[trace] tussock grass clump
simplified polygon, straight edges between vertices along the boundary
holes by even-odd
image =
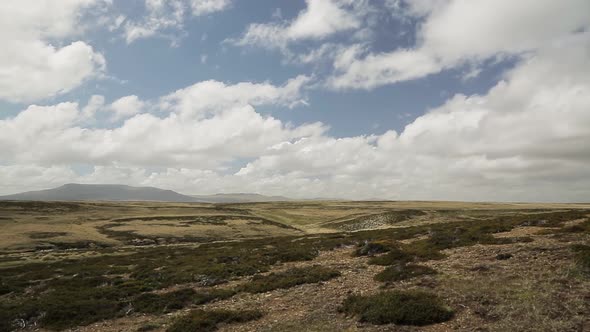
[[[43,239],[52,238],[60,236],[64,236],[68,234],[67,232],[31,232],[27,234],[31,239]]]
[[[382,241],[365,241],[358,244],[357,248],[354,253],[354,256],[358,257],[361,256],[373,256],[376,254],[384,253],[390,251],[391,245],[390,243],[386,243]]]
[[[433,245],[427,239],[422,241],[417,241],[400,247],[396,246],[390,247],[388,252],[383,255],[373,257],[369,260],[369,264],[386,266],[406,263],[414,261],[420,261],[437,260],[447,257],[443,254]]]
[[[509,253],[500,253],[502,254],[498,254],[496,257],[497,260],[505,260],[509,259],[513,257],[513,255]]]
[[[167,330],[167,332],[181,332],[194,331],[207,332],[217,330],[219,324],[243,323],[261,318],[263,315],[260,311],[254,310],[235,311],[225,310],[199,310],[191,311],[188,315],[176,319]]]
[[[340,309],[344,313],[357,316],[361,322],[368,322],[374,324],[386,324],[393,323],[403,325],[411,325],[422,326],[447,321],[453,317],[453,312],[450,308],[446,307],[436,295],[420,291],[392,291],[379,293],[371,296],[360,296],[354,295],[347,298]]]
[[[404,252],[412,256],[414,260],[419,261],[438,260],[443,259],[447,257],[446,255],[440,252],[440,248],[436,247],[430,240],[418,240],[420,241],[415,241],[403,247]]]
[[[407,252],[403,250],[398,247],[392,247],[386,254],[374,257],[369,260],[369,264],[376,265],[380,265],[384,266],[398,264],[408,262],[413,260],[413,256]]]
[[[437,274],[436,270],[429,267],[415,264],[399,264],[397,265],[393,265],[388,267],[384,270],[376,275],[374,278],[376,281],[387,282],[392,282],[410,279],[413,278],[424,275],[428,275]]]
[[[232,296],[236,293],[231,290],[214,289],[207,291],[200,291],[198,292],[190,288],[186,288],[171,292],[162,294],[148,293],[144,293],[138,296],[132,303],[134,310],[144,313],[166,313],[184,308],[185,307],[192,304],[203,304],[214,300],[227,298]]]
[[[575,260],[577,265],[585,275],[590,276],[590,246],[586,245],[575,245],[571,247],[573,248],[572,249],[575,253]]]
[[[498,221],[503,221],[507,218],[509,218],[520,226],[537,226],[554,227],[561,226],[564,222],[572,220],[579,219],[586,217],[590,212],[590,211],[581,209],[579,210],[556,211],[536,214],[523,214],[515,216],[509,217],[498,218]]]
[[[162,325],[152,323],[148,323],[141,326],[137,329],[137,332],[146,332],[156,330],[160,328],[161,326]]]
[[[293,268],[283,272],[270,274],[265,276],[258,275],[253,277],[251,281],[242,286],[242,290],[252,293],[261,293],[277,289],[281,289],[288,288],[307,283],[315,283],[328,280],[340,276],[339,272],[335,270],[319,266],[310,266],[312,267],[297,268]]]
[[[590,219],[586,219],[584,222],[574,225],[566,227],[563,228],[558,230],[558,232],[563,233],[590,233]]]
[[[113,318],[119,316],[122,312],[123,306],[116,301],[103,297],[91,296],[86,298],[78,297],[72,292],[68,292],[60,294],[53,292],[40,298],[31,300],[18,304],[12,303],[0,308],[2,312],[1,318],[10,324],[16,321],[24,322],[27,326],[40,325],[51,330],[63,330],[74,326],[83,325],[87,325],[94,322]]]
[[[0,306],[0,331],[4,332],[5,330],[6,332],[12,330],[12,325],[11,318],[8,314],[8,310],[1,305]]]

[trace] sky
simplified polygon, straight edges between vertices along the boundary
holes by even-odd
[[[189,194],[246,192],[302,198],[429,200],[590,202],[590,2],[586,0],[291,0],[3,0],[0,6],[0,194],[51,188],[70,182],[153,186]]]

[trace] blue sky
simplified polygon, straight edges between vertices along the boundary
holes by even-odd
[[[90,30],[86,39],[108,59],[107,74],[109,78],[83,85],[69,93],[45,100],[50,103],[77,100],[83,103],[95,94],[100,94],[110,101],[129,95],[136,95],[143,99],[154,99],[199,81],[215,80],[231,83],[247,81],[258,82],[268,81],[278,85],[297,75],[322,75],[329,71],[330,63],[308,64],[286,64],[281,53],[253,47],[240,48],[227,43],[227,39],[239,37],[250,23],[274,21],[273,15],[278,9],[285,20],[294,19],[305,7],[305,1],[280,2],[255,0],[234,2],[230,9],[200,17],[187,19],[182,30],[166,31],[171,36],[156,36],[152,38],[141,39],[129,44],[123,38],[103,29]],[[467,68],[460,68],[397,84],[384,86],[371,90],[331,91],[327,89],[314,89],[307,92],[309,105],[302,105],[291,110],[285,107],[263,107],[258,111],[271,113],[279,119],[299,125],[308,122],[320,121],[330,126],[330,134],[341,137],[382,133],[390,129],[401,130],[407,124],[430,109],[444,102],[448,97],[457,93],[470,94],[484,93],[496,83],[505,66],[500,65],[486,66],[481,74],[474,78],[466,80],[462,77]],[[370,48],[376,52],[386,52],[413,45],[417,18],[409,22],[385,13],[378,16],[379,23],[372,37],[366,41]],[[114,2],[112,11],[125,15],[129,20],[139,20],[147,14],[143,0]],[[304,50],[337,40],[348,41],[341,33],[320,42],[310,41],[296,45]],[[3,113],[4,118],[19,111],[27,104],[12,103],[4,107],[12,112]],[[171,46],[170,38],[178,38],[177,45]],[[201,59],[202,55],[207,57],[205,63]]]
[[[579,68],[588,67],[588,34],[590,7],[586,1],[525,1],[513,6],[510,1],[418,0],[363,0],[240,1],[236,0],[70,0],[59,7],[47,2],[10,1],[0,6],[0,38],[10,51],[0,61],[0,142],[0,193],[46,188],[66,182],[119,183],[160,186],[188,193],[246,191],[302,197],[501,200],[585,200],[587,192],[578,180],[589,175],[580,161],[588,154],[575,148],[588,132],[584,98],[577,89],[589,87],[583,71],[558,65],[566,56]],[[551,193],[545,189],[557,187],[562,189]],[[574,178],[563,177],[565,170]]]

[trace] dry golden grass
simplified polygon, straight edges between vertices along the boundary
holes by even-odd
[[[218,240],[266,236],[297,235],[297,230],[252,222],[251,218],[256,217],[296,228],[307,233],[329,233],[341,231],[336,225],[365,216],[410,209],[425,211],[426,216],[418,216],[387,227],[403,227],[473,218],[478,218],[482,215],[507,211],[538,209],[588,208],[590,205],[576,204],[475,203],[455,202],[393,202],[389,201],[369,202],[337,201],[292,201],[282,202],[231,204],[136,202],[70,202],[22,203],[0,202],[0,251],[17,251],[50,248],[49,244],[62,243],[76,247],[91,244],[102,246],[113,246],[130,244],[120,237],[104,231],[105,227],[113,231],[126,232],[129,238],[135,235],[141,238],[147,236],[172,238],[177,237],[203,237],[207,240]],[[174,216],[217,217],[225,216],[231,220],[227,225],[209,224],[179,224],[179,220],[170,219]],[[251,219],[243,224],[239,222],[238,216],[247,216]],[[442,210],[446,213],[430,213]],[[129,220],[136,217],[137,221]]]

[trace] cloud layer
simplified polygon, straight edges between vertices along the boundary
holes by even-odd
[[[525,58],[485,95],[456,96],[412,122],[400,133],[389,131],[381,135],[336,138],[327,135],[326,126],[319,123],[294,127],[257,112],[253,106],[277,103],[288,105],[300,102],[307,78],[298,77],[280,86],[263,83],[243,83],[228,85],[213,81],[205,81],[172,93],[155,101],[167,115],[160,117],[148,113],[136,114],[114,129],[92,129],[80,127],[80,107],[72,102],[52,106],[31,106],[15,117],[0,122],[0,156],[28,167],[4,166],[0,168],[0,176],[8,181],[18,172],[29,172],[32,179],[49,179],[34,186],[68,179],[83,182],[119,182],[140,185],[155,185],[187,192],[250,191],[306,197],[317,196],[355,198],[505,200],[575,200],[589,193],[588,163],[590,158],[585,142],[590,141],[590,68],[588,64],[590,44],[584,34]],[[63,164],[82,164],[97,165],[90,174],[72,176],[73,170]]]
[[[382,85],[420,78],[451,68],[466,64],[476,65],[489,58],[521,55],[529,52],[533,52],[552,44],[559,43],[573,34],[580,33],[590,30],[590,2],[582,0],[553,1],[549,0],[527,0],[515,2],[506,0],[493,1],[481,0],[449,0],[447,1],[419,1],[397,2],[393,9],[397,15],[422,17],[422,22],[416,33],[417,44],[411,48],[394,50],[390,52],[377,53],[367,52],[355,45],[338,57],[334,63],[335,74],[327,80],[327,85],[334,89],[371,89]]]
[[[300,197],[487,200],[546,201],[583,201],[590,197],[590,59],[590,2],[582,0],[535,0],[513,1],[455,0],[385,1],[387,12],[376,10],[372,1],[306,0],[305,9],[287,20],[278,15],[270,22],[252,23],[231,43],[279,53],[298,65],[326,63],[329,69],[295,76],[283,82],[202,80],[169,93],[144,99],[133,93],[111,101],[98,93],[83,102],[42,103],[43,98],[60,95],[106,73],[106,58],[83,39],[78,24],[90,8],[104,14],[112,6],[109,0],[68,0],[61,6],[51,6],[49,1],[0,4],[0,39],[8,48],[0,54],[0,100],[28,103],[15,115],[0,120],[0,194],[50,187],[70,182],[148,185],[178,190],[184,193],[255,192]],[[294,124],[281,120],[281,113],[269,113],[268,108],[282,108],[284,112],[296,112],[310,103],[309,94],[319,91],[371,90],[381,86],[427,77],[448,70],[470,70],[467,76],[473,76],[490,61],[502,62],[510,58],[511,68],[500,73],[497,84],[478,94],[456,94],[420,115],[399,131],[389,130],[365,136],[337,137],[330,133],[329,123]],[[114,33],[123,33],[127,42],[182,31],[186,17],[207,15],[233,7],[229,0],[145,0],[146,15],[132,19],[120,16],[108,18]],[[385,16],[416,25],[411,46],[375,51],[371,42],[375,27]]]

